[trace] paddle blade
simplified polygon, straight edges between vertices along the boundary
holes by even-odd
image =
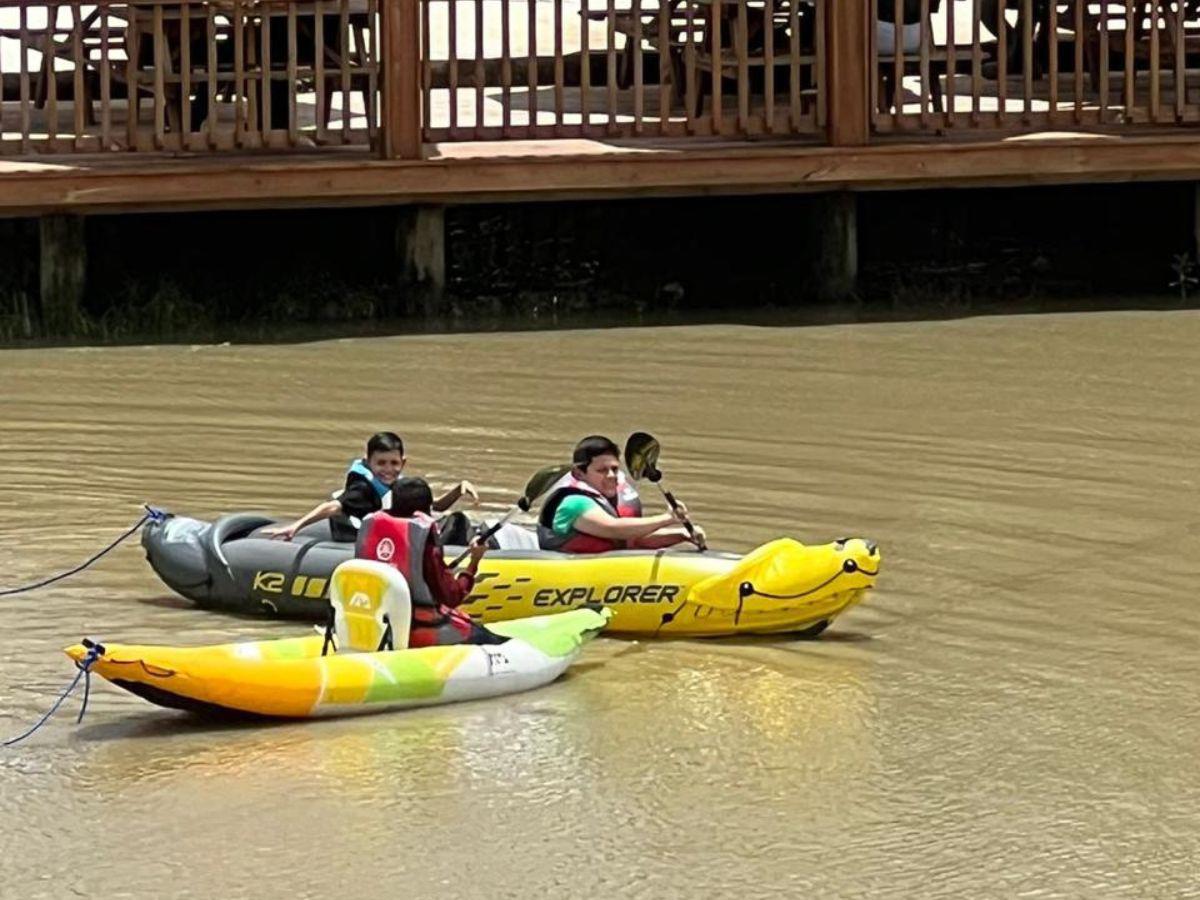
[[[657,474],[657,463],[660,451],[659,442],[652,436],[643,432],[634,432],[628,439],[625,448],[625,461],[627,470],[631,478],[636,481],[648,476],[652,478]]]
[[[521,505],[526,508],[535,500],[541,496],[572,468],[569,464],[554,465],[541,469],[531,477],[524,490],[522,498],[525,502]]]

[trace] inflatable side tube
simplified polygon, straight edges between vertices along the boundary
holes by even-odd
[[[245,537],[257,529],[273,524],[276,520],[259,515],[248,513],[238,513],[220,517],[205,536],[204,543],[206,549],[220,566],[229,571],[229,563],[221,546],[227,542]]]
[[[236,611],[312,621],[323,621],[328,613],[328,589],[330,577],[336,566],[354,556],[354,545],[350,543],[293,539],[289,542],[252,536],[224,543],[223,550],[236,586],[230,592],[224,608]]]
[[[210,578],[209,595],[205,606],[234,611],[246,611],[244,580],[230,563],[227,554],[228,546],[233,546],[256,529],[272,524],[275,520],[256,514],[238,513],[220,517],[201,537],[201,545],[204,551],[206,566]]]

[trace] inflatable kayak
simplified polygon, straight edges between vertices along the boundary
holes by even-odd
[[[278,640],[195,647],[146,646],[113,644],[69,647],[65,653],[79,664],[93,652],[92,672],[157,705],[204,714],[229,714],[295,718],[356,714],[498,696],[536,688],[559,678],[593,636],[603,629],[611,614],[608,610],[580,609],[557,615],[497,623],[492,629],[510,639],[499,645],[467,645],[321,655],[325,639],[319,635]]]
[[[462,608],[476,621],[491,623],[557,612],[596,603],[616,613],[609,631],[629,635],[715,636],[742,633],[819,633],[875,585],[882,558],[876,544],[856,537],[810,547],[785,537],[763,545],[746,555],[688,550],[628,550],[582,555],[532,549],[495,549],[483,557],[475,589]],[[353,545],[329,540],[327,523],[310,526],[289,542],[271,540],[260,534],[276,520],[253,514],[233,514],[211,523],[175,515],[143,526],[142,543],[151,566],[167,585],[202,608],[322,621],[326,618],[329,578],[336,566],[353,556]],[[444,547],[448,559],[456,556],[461,546]]]

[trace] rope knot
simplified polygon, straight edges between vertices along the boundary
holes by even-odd
[[[86,672],[106,651],[104,645],[86,638],[84,638],[81,643],[88,651],[84,659],[75,663],[78,668]]]
[[[84,694],[76,724],[81,723],[85,713],[90,695],[90,667],[105,654],[105,647],[100,643],[86,638],[80,643],[88,649],[83,659],[75,662],[77,673],[72,681],[59,697],[47,713],[34,725],[21,735],[3,742],[3,746],[12,746],[26,739],[42,727],[51,717],[77,686],[81,678],[84,680]]]

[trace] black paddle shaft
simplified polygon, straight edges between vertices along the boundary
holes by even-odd
[[[689,536],[697,545],[699,549],[703,551],[707,549],[706,543],[698,538],[694,527],[688,516],[684,515],[679,518]],[[655,480],[672,510],[677,514],[679,513],[679,504],[672,492],[664,488],[658,480]]]
[[[511,511],[478,535],[475,540],[485,542],[497,533],[509,520],[515,512]],[[469,546],[449,564],[449,568],[454,569],[470,554]],[[531,504],[528,498],[522,496],[515,506],[525,513],[530,510]]]
[[[570,465],[556,465],[544,468],[535,473],[527,484],[524,492],[514,507],[499,520],[479,535],[477,540],[486,541],[496,534],[518,511],[529,512],[533,503],[563,477],[570,468]],[[456,557],[450,564],[451,569],[456,568],[470,553],[470,546]]]

